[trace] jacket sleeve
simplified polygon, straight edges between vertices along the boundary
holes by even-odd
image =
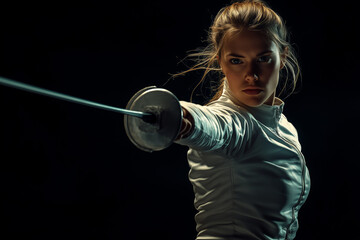
[[[196,150],[209,151],[221,149],[229,151],[232,151],[241,147],[244,141],[248,140],[249,134],[249,125],[246,116],[225,105],[216,104],[208,106],[203,106],[183,101],[181,101],[181,106],[185,108],[190,113],[194,119],[194,128],[191,134],[187,137],[176,141],[176,143],[189,146],[191,148]]]

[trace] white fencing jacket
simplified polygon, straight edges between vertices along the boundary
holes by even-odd
[[[193,116],[195,124],[193,132],[187,137],[176,142],[189,147],[188,158],[190,169],[189,178],[193,186],[195,197],[194,203],[198,212],[195,217],[197,225],[198,239],[238,240],[267,239],[294,239],[298,226],[298,212],[308,196],[310,188],[310,178],[298,138],[296,130],[282,113],[284,104],[280,99],[276,99],[274,106],[264,105],[254,108],[235,104],[229,91],[225,89],[223,94],[218,100],[207,106],[203,106],[181,101],[181,105]]]

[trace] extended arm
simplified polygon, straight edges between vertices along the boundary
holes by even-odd
[[[183,117],[181,130],[176,141],[179,144],[188,146],[195,149],[210,150],[215,150],[215,149],[239,146],[246,137],[248,126],[247,121],[244,116],[235,110],[225,105],[203,106],[182,101],[181,103],[183,110]]]

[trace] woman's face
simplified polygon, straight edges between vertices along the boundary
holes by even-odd
[[[226,39],[219,59],[222,70],[228,82],[229,87],[232,94],[236,99],[247,106],[256,107],[264,104],[273,105],[275,93],[279,78],[279,72],[283,65],[279,50],[275,43],[267,38],[263,33],[252,31],[244,30],[235,35]]]

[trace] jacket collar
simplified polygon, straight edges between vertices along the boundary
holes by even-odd
[[[223,101],[225,101],[230,102],[235,105],[239,108],[244,109],[248,112],[252,114],[257,120],[270,127],[275,127],[277,126],[284,108],[284,102],[280,99],[276,97],[275,100],[274,105],[271,106],[269,105],[264,104],[260,106],[256,107],[250,107],[242,103],[235,98],[232,94],[228,86],[227,81],[225,78],[224,83],[224,87],[222,95],[220,99],[218,100]]]

